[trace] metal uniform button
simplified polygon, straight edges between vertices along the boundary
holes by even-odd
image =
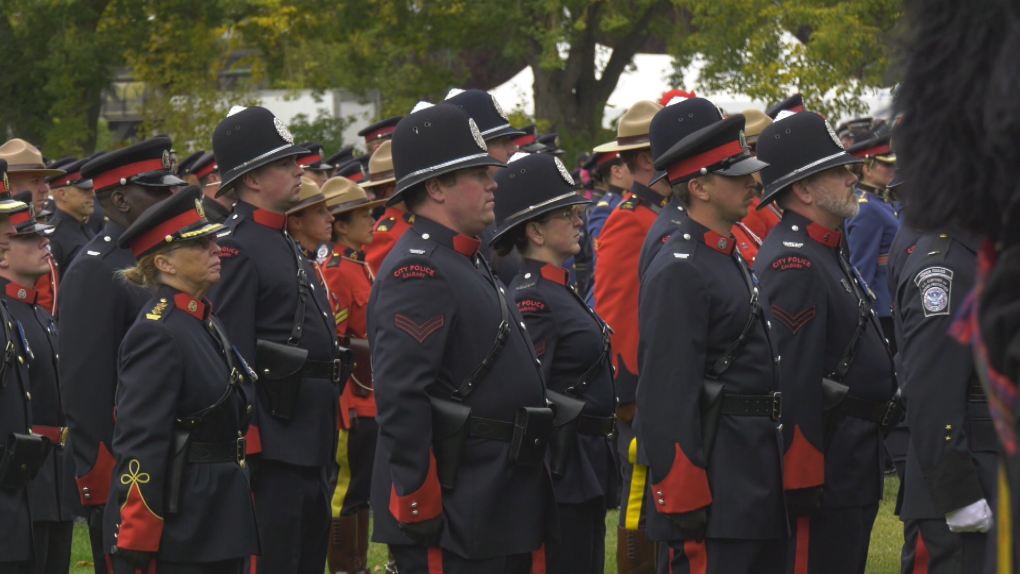
[[[112,239],[108,236],[105,236],[104,239],[105,242],[110,242],[111,240]]]
[[[428,233],[424,233],[422,236],[423,239],[429,239],[430,235]]]
[[[794,225],[791,227],[792,231],[799,231],[799,226],[795,225]]]
[[[247,407],[246,412],[246,414],[251,414],[252,410],[253,410],[252,405],[249,404]]]
[[[412,502],[411,505],[412,508],[417,508],[418,505],[417,502]]]
[[[419,515],[419,511],[417,510],[412,510],[412,514],[413,516],[417,516]]]

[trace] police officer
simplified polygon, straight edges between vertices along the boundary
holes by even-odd
[[[851,264],[859,270],[867,286],[875,294],[877,311],[885,336],[895,352],[895,341],[887,274],[890,246],[899,228],[898,209],[886,188],[896,174],[895,157],[890,148],[890,134],[856,144],[846,151],[856,157],[864,159],[861,170],[863,175],[857,185],[857,195],[860,208],[858,215],[847,220],[846,227]]]
[[[541,153],[546,147],[537,141],[537,127],[533,123],[520,128],[522,135],[514,137],[514,144],[517,145],[521,153]]]
[[[377,274],[384,260],[396,243],[413,223],[413,215],[408,212],[403,202],[399,201],[385,207],[385,211],[378,217],[373,232],[373,241],[365,246],[365,258],[372,272]],[[360,185],[366,192],[373,193],[377,199],[389,199],[396,188],[393,166],[391,142],[386,141],[377,148],[369,164],[369,177]]]
[[[749,267],[736,249],[732,226],[745,216],[755,194],[754,172],[766,165],[752,157],[743,140],[744,116],[738,115],[713,123],[682,140],[659,157],[654,166],[664,171],[688,212],[646,271],[640,292],[641,370],[637,395],[639,418],[638,439],[650,462],[649,490],[655,512],[649,511],[649,534],[668,545],[668,572],[783,573],[786,565],[785,541],[787,529],[782,488],[781,401],[778,385],[778,358],[771,337],[768,299],[760,293]]]
[[[330,241],[334,219],[326,205],[326,197],[316,183],[310,178],[302,176],[300,190],[297,203],[287,211],[287,232],[297,243],[306,258],[317,264],[325,261],[326,253],[319,253],[321,246]],[[317,275],[322,283],[321,269],[316,265]],[[331,300],[327,294],[327,301]]]
[[[367,338],[367,308],[374,276],[366,261],[364,248],[373,241],[373,209],[385,203],[385,199],[370,201],[363,189],[345,178],[332,178],[323,188],[327,208],[334,218],[331,241],[319,249],[323,256],[321,265],[334,309],[338,336],[355,354],[355,368],[340,399],[340,429],[337,460],[341,477],[333,494],[329,562],[330,572],[355,573],[367,569],[369,538],[369,498],[378,427],[375,422],[376,408],[372,382],[371,360]],[[390,141],[382,144],[389,150]]]
[[[322,144],[315,142],[304,143],[299,146],[309,151],[309,154],[298,158],[298,163],[303,169],[306,177],[314,181],[317,186],[321,187],[329,177],[335,166],[327,162],[323,161],[324,153]]]
[[[554,514],[550,481],[543,462],[553,412],[547,408],[538,359],[515,306],[478,252],[480,233],[494,222],[490,168],[506,166],[490,157],[476,123],[454,105],[427,106],[402,120],[393,136],[393,154],[397,191],[390,201],[404,201],[415,216],[413,228],[404,234],[384,263],[372,290],[368,327],[380,431],[370,500],[375,512],[374,541],[389,544],[401,574],[430,572],[530,572],[533,553],[543,548],[545,524]]]
[[[796,93],[778,103],[771,106],[766,110],[765,114],[774,121],[778,119],[779,115],[783,112],[787,112],[785,115],[798,113],[804,111],[803,97],[801,93]]]
[[[81,167],[81,177],[96,182],[98,202],[106,204],[109,219],[102,232],[83,247],[82,256],[65,272],[61,282],[60,338],[58,371],[62,398],[70,431],[76,478],[81,502],[90,513],[89,533],[97,572],[105,572],[105,549],[102,542],[102,511],[108,500],[114,461],[111,455],[118,352],[121,341],[150,295],[115,276],[117,271],[135,265],[134,257],[129,250],[118,247],[117,242],[124,231],[149,207],[171,195],[171,186],[184,184],[168,171],[171,140],[165,137],[156,137],[105,155]]]
[[[497,254],[514,248],[522,254],[522,270],[509,287],[542,363],[542,371],[549,390],[582,402],[571,415],[564,414],[563,425],[577,428],[553,439],[550,461],[560,523],[560,538],[546,548],[548,572],[603,573],[605,565],[606,508],[618,500],[619,470],[611,438],[614,430],[615,391],[612,378],[608,328],[569,285],[564,262],[580,251],[581,212],[588,200],[575,194],[573,180],[559,159],[545,154],[532,154],[511,161],[508,168],[497,173],[496,210],[498,225],[494,243]]]
[[[264,573],[321,573],[325,567],[329,525],[329,472],[335,452],[337,409],[345,367],[338,358],[335,323],[325,291],[319,286],[313,266],[286,232],[286,212],[298,203],[302,172],[294,158],[306,151],[296,146],[287,128],[264,107],[235,108],[216,128],[213,138],[214,151],[223,179],[220,192],[235,188],[239,200],[227,224],[231,233],[222,237],[222,281],[209,293],[228,334],[246,360],[257,368],[255,415],[249,432],[248,453],[260,455],[253,465],[253,494],[261,532],[262,555],[257,558],[257,571]]]
[[[175,174],[189,185],[200,185],[197,178],[192,171],[193,164],[207,153],[203,150],[198,150],[185,158],[177,162]]]
[[[756,270],[770,303],[775,327],[771,332],[778,343],[782,381],[788,386],[785,428],[785,488],[795,533],[791,538],[790,571],[862,574],[865,568],[871,531],[883,492],[882,453],[883,432],[889,432],[898,421],[893,395],[896,391],[891,355],[874,312],[874,297],[841,252],[840,224],[857,213],[858,205],[853,186],[857,179],[845,166],[861,161],[844,151],[839,139],[825,120],[815,113],[798,113],[766,126],[758,140],[758,158],[771,164],[761,172],[764,187],[763,207],[776,200],[784,213],[782,223],[771,231],[760,250]]]
[[[915,564],[926,559],[927,573],[982,572],[989,538],[985,535],[993,525],[993,513],[990,504],[995,502],[997,447],[986,396],[974,368],[972,353],[949,335],[953,315],[974,285],[979,238],[956,229],[942,233],[928,233],[913,240],[893,292],[902,361],[900,375],[911,433],[901,514],[903,521],[916,520],[921,533],[916,544],[925,550],[915,554]]]
[[[368,154],[373,154],[378,148],[383,143],[392,139],[396,126],[402,118],[402,116],[395,116],[378,121],[359,131],[357,135],[364,138]],[[330,163],[338,164],[331,161]]]
[[[6,452],[6,440],[16,438],[27,446],[31,442],[40,451],[41,439],[32,440],[31,433],[33,411],[27,370],[24,365],[25,350],[16,348],[15,352],[6,354],[0,363],[0,436],[4,437],[5,442],[0,457],[0,526],[5,534],[0,539],[0,571],[18,574],[29,574],[33,555],[33,529],[27,485],[31,472],[19,472],[21,464],[26,464],[26,471],[31,460],[13,460],[13,453]],[[17,233],[11,218],[15,215],[28,212],[28,205],[11,200],[6,160],[0,160],[0,252],[5,254],[9,251],[11,238]],[[5,301],[0,301],[0,340],[6,349],[19,336],[12,329],[13,322]],[[39,455],[34,458],[33,471],[42,463]]]
[[[203,194],[202,202],[208,218],[212,221],[219,223],[225,222],[232,211],[233,205],[236,201],[236,195],[232,191],[228,191],[221,195],[219,193],[221,177],[215,156],[212,151],[204,154],[191,165],[191,175],[196,178]]]
[[[114,468],[105,520],[105,541],[111,552],[114,572],[161,571],[201,574],[215,572],[241,574],[246,557],[259,552],[259,539],[246,468],[244,432],[252,415],[251,401],[253,373],[226,336],[204,293],[220,279],[219,247],[214,236],[224,226],[206,220],[198,189],[177,194],[152,207],[124,232],[118,243],[138,257],[138,266],[121,271],[123,277],[153,294],[122,341],[118,372],[117,419],[113,441]]]
[[[50,227],[36,223],[33,205],[29,210],[12,215],[18,234],[10,239],[10,249],[0,267],[0,282],[11,316],[15,319],[20,342],[25,351],[32,394],[33,434],[44,437],[52,443],[50,454],[29,486],[36,558],[34,572],[64,574],[69,569],[73,526],[72,503],[67,498],[75,493],[73,461],[67,442],[67,427],[57,379],[57,332],[53,317],[38,304],[38,293],[32,286],[50,271],[46,235]]]
[[[88,225],[89,218],[94,215],[96,198],[92,180],[82,177],[73,181],[69,176],[75,174],[80,175],[80,171],[90,159],[86,158],[63,168],[68,174],[50,182],[52,196],[55,202],[56,210],[48,222],[54,229],[51,239],[50,250],[61,274],[78,254],[80,250],[95,234]]]
[[[586,218],[586,235],[592,246],[591,271],[589,276],[593,277],[597,258],[597,244],[599,236],[609,215],[621,201],[633,183],[629,170],[617,151],[612,152],[594,153],[585,166],[591,175],[594,185],[593,194],[594,207],[590,208]],[[593,283],[585,290],[588,306],[594,306]]]
[[[349,162],[354,159],[353,154],[355,147],[346,147],[325,159],[325,162],[334,166],[334,170],[330,175],[332,178],[336,173],[336,169],[347,164]]]

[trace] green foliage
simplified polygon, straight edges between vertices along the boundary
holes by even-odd
[[[306,114],[297,114],[288,127],[297,143],[306,142],[317,142],[322,144],[328,155],[336,152],[345,147],[343,133],[356,119],[352,117],[334,118],[324,110],[319,110],[317,117],[311,122]]]

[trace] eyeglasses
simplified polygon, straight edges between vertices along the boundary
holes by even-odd
[[[571,223],[575,218],[579,221],[583,221],[582,214],[583,216],[583,208],[579,206],[571,206],[564,211],[556,212],[543,219],[539,220],[540,223],[544,223],[556,219],[561,219]]]

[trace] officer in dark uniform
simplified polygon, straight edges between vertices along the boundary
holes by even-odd
[[[32,286],[50,271],[47,249],[49,226],[38,224],[34,216],[34,206],[28,210],[11,215],[19,234],[11,238],[11,249],[7,252],[5,262],[0,265],[0,282],[9,311],[16,322],[16,330],[25,353],[33,399],[31,403],[33,420],[32,433],[44,437],[52,443],[50,454],[28,487],[33,521],[35,556],[34,572],[65,574],[70,566],[73,523],[71,496],[75,496],[73,458],[67,443],[67,427],[57,379],[57,330],[52,316],[38,304],[38,293]]]
[[[649,535],[668,544],[663,553],[669,572],[783,573],[786,565],[785,541],[788,531],[782,487],[782,396],[779,391],[778,357],[771,338],[769,305],[730,234],[734,224],[745,216],[755,194],[756,183],[752,174],[766,165],[752,157],[743,139],[744,116],[738,115],[715,122],[681,140],[658,158],[654,167],[663,170],[688,212],[647,270],[640,291],[639,317],[641,329],[638,440],[649,461],[650,479]]]
[[[105,541],[110,550],[114,573],[143,571],[240,574],[248,557],[259,552],[259,539],[246,468],[244,435],[251,417],[254,374],[230,342],[204,294],[220,279],[219,247],[214,236],[224,226],[206,220],[200,192],[193,190],[176,194],[148,210],[124,232],[118,243],[138,257],[138,266],[122,271],[123,278],[153,293],[121,344],[113,454],[116,460],[105,518]]]
[[[858,205],[853,186],[857,179],[845,166],[861,161],[844,151],[841,142],[826,121],[815,113],[796,113],[765,128],[758,139],[758,157],[771,165],[761,172],[765,190],[761,208],[776,200],[784,212],[782,223],[771,231],[760,251],[756,268],[764,292],[768,295],[776,328],[772,330],[782,357],[781,378],[790,390],[787,397],[785,473],[784,484],[796,534],[791,538],[790,565],[793,572],[864,573],[871,531],[883,492],[883,433],[891,431],[900,418],[893,399],[896,390],[891,355],[874,311],[874,296],[840,251],[840,223],[856,214]]]
[[[352,159],[346,163],[338,166],[334,173],[334,177],[344,177],[356,183],[358,183],[365,179],[366,173],[366,169],[360,159]]]
[[[375,514],[373,541],[389,544],[401,574],[477,572],[529,573],[534,552],[538,553],[536,568],[540,568],[546,527],[555,512],[550,479],[543,462],[551,421],[538,360],[519,313],[483,258],[478,255],[479,234],[493,222],[491,167],[506,167],[491,157],[476,123],[456,106],[438,105],[423,108],[402,120],[393,136],[393,154],[397,191],[390,201],[405,201],[415,217],[413,228],[405,233],[383,265],[370,296],[368,325],[380,432],[370,501]]]
[[[185,158],[177,162],[176,167],[176,175],[190,185],[199,185],[197,177],[193,174],[191,169],[195,162],[205,155],[205,150],[198,150]]]
[[[482,90],[473,89],[469,90],[452,90],[442,105],[453,105],[458,107],[474,120],[486,144],[489,155],[497,162],[505,165],[518,149],[514,142],[515,138],[520,136],[524,133],[512,127],[504,111],[494,96]],[[516,253],[511,253],[504,257],[494,256],[491,249],[491,241],[495,233],[495,225],[491,225],[480,236],[482,243],[479,250],[490,264],[499,279],[506,284],[512,281],[520,269],[520,260]],[[497,168],[492,168],[489,175],[494,176]]]
[[[972,352],[949,335],[954,312],[960,308],[974,284],[979,238],[955,229],[946,233],[924,234],[917,238],[899,273],[894,295],[898,332],[901,336],[902,369],[899,373],[908,410],[907,415],[911,432],[901,516],[904,521],[917,520],[919,530],[914,570],[924,560],[929,573],[983,572],[989,531],[993,524],[998,459],[995,435],[986,398],[974,368]]]
[[[325,162],[335,167],[331,173],[331,177],[336,174],[336,169],[347,164],[349,162],[354,159],[353,154],[355,147],[346,147],[325,159]]]
[[[306,177],[312,180],[320,187],[325,183],[336,166],[322,160],[324,156],[322,144],[315,142],[304,143],[299,146],[309,151],[309,155],[300,156],[297,161],[299,166],[303,168]]]
[[[549,392],[564,394],[582,402],[564,425],[577,424],[576,430],[554,440],[550,461],[561,529],[559,539],[547,547],[548,572],[603,573],[605,565],[606,509],[618,501],[619,470],[612,439],[616,398],[611,367],[608,328],[569,285],[563,263],[580,249],[581,210],[588,201],[574,192],[573,181],[558,158],[533,153],[511,161],[507,169],[497,172],[496,209],[498,225],[494,243],[496,253],[516,248],[522,255],[522,270],[509,287],[533,342]]]
[[[184,182],[168,172],[171,140],[165,137],[156,137],[105,155],[82,167],[82,177],[96,182],[98,202],[106,204],[109,218],[103,231],[82,248],[82,255],[66,271],[61,281],[59,322],[61,335],[58,370],[62,402],[66,412],[81,504],[90,511],[89,533],[97,572],[106,572],[102,534],[101,516],[108,499],[114,462],[110,449],[112,444],[118,351],[121,341],[150,295],[117,277],[115,272],[136,264],[132,252],[117,245],[120,236],[146,209],[171,195],[171,187]]]
[[[395,116],[378,121],[359,131],[357,135],[364,138],[368,154],[372,154],[383,142],[392,139],[396,126],[403,116]]]
[[[67,173],[50,183],[57,210],[48,222],[54,229],[50,239],[50,250],[60,273],[63,273],[82,247],[95,235],[88,225],[88,218],[94,214],[95,195],[92,181],[80,175],[80,171],[89,160],[87,157],[63,168]],[[71,179],[74,174],[79,174],[79,179]]]
[[[542,153],[551,155],[562,158],[566,151],[560,148],[560,139],[558,133],[552,132],[539,136],[536,141],[546,148],[541,150],[537,153]]]
[[[765,113],[771,120],[776,120],[781,112],[786,112],[795,114],[805,110],[803,102],[802,94],[797,93],[768,108]]]
[[[530,124],[521,128],[522,135],[516,136],[513,141],[518,147],[520,152],[525,153],[541,153],[546,147],[537,141],[537,128],[534,124]]]
[[[33,422],[30,386],[27,370],[24,365],[24,349],[15,345],[15,352],[0,359],[0,435],[5,441],[0,450],[0,529],[4,534],[0,539],[0,571],[15,574],[28,574],[32,565],[33,551],[33,529],[27,485],[30,474],[18,472],[19,467],[6,450],[6,440],[15,438],[16,434],[24,440],[30,435]],[[6,160],[0,160],[0,253],[6,254],[16,230],[11,218],[20,213],[28,213],[28,205],[11,199]],[[6,349],[20,336],[11,327],[13,323],[5,301],[0,300],[0,341]]]
[[[334,318],[325,291],[318,282],[312,263],[302,255],[296,243],[286,234],[286,212],[297,203],[302,173],[294,158],[306,151],[292,144],[293,138],[282,122],[263,107],[236,108],[217,126],[213,138],[214,151],[223,177],[221,192],[234,188],[240,198],[227,224],[231,233],[221,238],[223,280],[209,293],[228,334],[243,356],[258,372],[256,408],[248,439],[248,454],[260,454],[253,465],[253,491],[264,553],[256,559],[259,573],[321,573],[325,567],[329,526],[330,469],[334,462],[338,403],[346,368],[339,359]]]
[[[236,195],[230,191],[220,195],[219,191],[222,178],[213,152],[208,152],[196,160],[191,167],[191,173],[197,180],[203,195],[202,202],[208,218],[212,221],[219,223],[224,223],[232,211],[233,204],[236,203]]]

